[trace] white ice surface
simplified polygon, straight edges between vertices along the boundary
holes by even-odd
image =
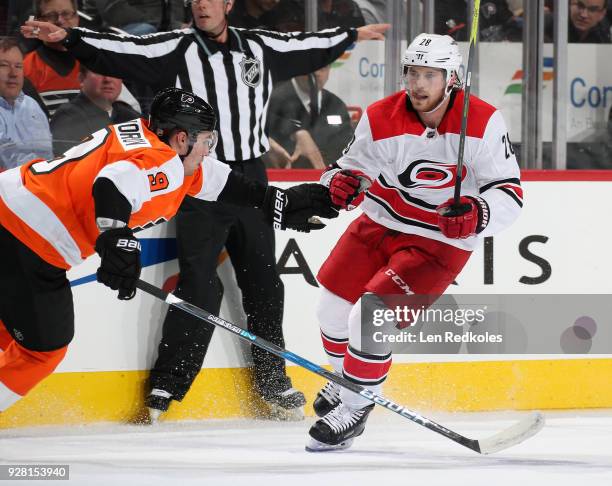
[[[382,484],[425,486],[608,486],[612,485],[612,411],[546,413],[547,425],[538,435],[506,451],[489,456],[481,456],[409,421],[378,410],[369,421],[365,434],[347,451],[315,454],[304,452],[304,443],[312,419],[296,424],[246,420],[167,423],[151,427],[115,425],[98,425],[82,427],[52,427],[0,430],[0,464],[70,464],[69,482],[39,482],[19,481],[14,484],[115,485],[143,486],[162,485],[278,485],[298,486]],[[509,425],[522,414],[430,414],[433,419],[471,438],[483,438]]]

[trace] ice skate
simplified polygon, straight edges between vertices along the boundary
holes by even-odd
[[[322,389],[317,394],[313,403],[313,410],[318,417],[323,417],[326,415],[341,402],[340,395],[341,387],[334,382],[328,381]]]
[[[145,401],[149,414],[149,420],[150,424],[154,424],[158,422],[161,415],[168,410],[169,407],[172,400],[172,396],[168,391],[153,388]]]
[[[288,388],[287,390],[270,396],[262,396],[262,398],[269,408],[270,412],[270,418],[281,421],[300,421],[304,419],[304,407],[306,400],[303,393],[293,388]]]
[[[311,427],[309,432],[310,438],[305,448],[308,452],[322,452],[326,451],[347,449],[352,445],[354,438],[359,436],[363,433],[368,415],[374,407],[374,404],[358,409],[353,409],[341,403]]]

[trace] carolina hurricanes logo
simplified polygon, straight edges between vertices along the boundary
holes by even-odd
[[[411,163],[405,171],[397,177],[399,181],[404,187],[411,189],[418,188],[433,189],[443,189],[451,187],[455,184],[456,170],[456,164],[452,164],[442,163],[425,160],[418,160]],[[467,174],[467,170],[464,164],[462,172],[462,180],[464,180]]]

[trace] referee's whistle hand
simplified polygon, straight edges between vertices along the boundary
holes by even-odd
[[[367,25],[357,28],[357,41],[370,40],[384,40],[385,38],[384,33],[389,29],[391,25],[386,23],[387,24],[371,24]]]

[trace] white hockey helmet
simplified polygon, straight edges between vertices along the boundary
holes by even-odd
[[[462,86],[459,77],[459,69],[462,63],[462,56],[455,40],[451,37],[447,35],[439,35],[435,34],[421,33],[412,41],[405,52],[401,61],[402,77],[405,81],[408,66],[416,66],[431,67],[445,70],[446,74],[447,88],[447,97],[453,89],[458,89]],[[451,83],[452,73],[456,74],[455,81]]]

